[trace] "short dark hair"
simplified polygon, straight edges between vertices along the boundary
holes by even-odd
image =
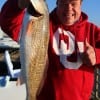
[[[57,1],[59,0],[55,0]],[[82,1],[84,0],[80,0]]]
[[[56,0],[56,5],[58,2],[58,0]],[[84,0],[80,0],[82,1]]]

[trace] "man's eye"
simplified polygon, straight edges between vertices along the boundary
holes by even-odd
[[[72,6],[76,6],[78,4],[72,3],[71,4]]]

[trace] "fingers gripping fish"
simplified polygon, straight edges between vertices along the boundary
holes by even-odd
[[[47,6],[45,1],[43,0],[30,0],[31,2],[26,10],[26,11],[23,22],[21,31],[20,48],[20,55],[22,71],[22,77],[24,81],[26,84],[27,96],[27,100],[36,100],[36,95],[38,95],[41,90],[44,79],[45,73],[47,72],[45,72],[47,68],[46,64],[47,60],[47,54],[49,38],[49,14]]]

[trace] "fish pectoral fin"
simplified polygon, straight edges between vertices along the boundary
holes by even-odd
[[[30,20],[27,25],[26,29],[26,33],[27,35],[31,35],[32,31],[33,33],[33,28],[34,20]]]

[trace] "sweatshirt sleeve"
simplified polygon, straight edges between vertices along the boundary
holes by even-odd
[[[100,66],[100,28],[97,28],[96,34],[97,32],[96,39],[95,49],[96,59],[96,64],[99,64]]]
[[[14,40],[17,41],[18,39],[19,34],[22,22],[24,13],[24,9],[20,9],[18,6],[18,0],[7,0],[1,9],[0,16],[0,25],[2,30]]]

